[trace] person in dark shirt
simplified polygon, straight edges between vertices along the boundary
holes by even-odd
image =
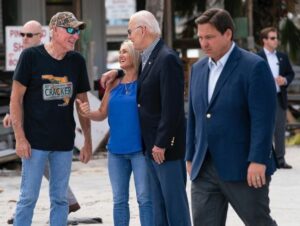
[[[21,29],[20,36],[22,37],[22,41],[23,49],[25,49],[42,44],[41,42],[42,34],[42,28],[41,24],[37,21],[33,20],[29,20],[31,21],[26,22]],[[69,212],[75,212],[80,209],[80,206],[75,196],[70,187],[68,187],[68,194]],[[4,118],[3,121],[3,126],[6,128],[11,127],[11,118],[9,113],[7,113]],[[47,163],[46,165],[44,175],[45,176],[48,181],[49,179],[49,167]],[[13,224],[15,214],[15,210],[12,215],[7,221],[8,224]]]
[[[234,25],[231,16],[225,9],[211,8],[202,13],[195,21],[197,25],[197,34],[201,48],[207,56],[193,64],[191,71],[187,129],[187,141],[186,156],[187,170],[191,180],[191,203],[194,226],[225,225],[229,203],[246,226],[278,226],[270,215],[269,198],[269,187],[272,175],[276,169],[272,149],[272,138],[275,118],[276,100],[275,85],[270,71],[266,62],[256,55],[242,49],[234,42]]]
[[[67,225],[68,210],[67,191],[72,161],[75,133],[75,123],[73,113],[73,105],[75,98],[84,101],[88,101],[86,92],[90,89],[87,74],[85,60],[80,54],[74,51],[75,44],[79,37],[80,32],[85,26],[84,22],[78,21],[71,12],[59,12],[52,17],[49,24],[51,39],[49,43],[26,49],[22,52],[14,74],[10,106],[11,118],[16,140],[16,153],[22,160],[22,179],[19,199],[16,210],[14,225],[19,226],[27,226],[31,225],[35,205],[38,197],[45,165],[49,162],[50,180],[50,200],[51,204],[50,221],[50,226]],[[90,128],[90,122],[87,118],[79,117],[85,139],[83,148],[80,153],[80,160],[85,163],[89,162],[92,151]]]
[[[287,55],[283,53],[276,50],[278,46],[279,40],[277,29],[273,27],[267,27],[262,30],[260,36],[263,45],[263,49],[257,53],[260,56],[267,61],[272,73],[276,87],[277,98],[276,99],[277,103],[276,110],[276,116],[274,134],[274,146],[275,154],[277,162],[277,167],[284,169],[290,169],[293,167],[286,162],[285,155],[285,137],[287,114],[288,103],[287,94],[287,89],[290,84],[293,80],[295,75]]]

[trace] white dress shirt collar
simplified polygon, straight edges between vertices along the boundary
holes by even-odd
[[[232,44],[229,50],[216,62],[214,62],[212,58],[209,58],[208,63],[209,69],[210,67],[210,70],[213,65],[217,66],[222,65],[224,68],[224,66],[226,63],[229,57],[235,46],[235,44],[233,41]]]
[[[227,61],[235,45],[235,44],[233,41],[232,44],[230,48],[226,53],[225,55],[220,58],[217,62],[214,62],[210,57],[208,63],[208,64],[210,71],[209,75],[208,88],[208,101],[209,103],[213,95],[214,90],[218,80]]]

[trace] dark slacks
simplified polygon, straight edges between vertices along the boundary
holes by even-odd
[[[279,165],[284,163],[285,161],[285,137],[286,117],[286,110],[282,108],[281,104],[280,103],[279,96],[277,96],[277,100],[276,117],[274,134],[274,138],[275,154],[277,161],[277,162]]]
[[[247,181],[239,182],[227,182],[220,180],[213,164],[212,160],[209,156],[205,161],[197,178],[192,182],[191,189],[193,224],[195,226],[225,226],[228,207],[229,202],[246,226],[277,226],[276,222],[270,217],[269,199],[268,195],[269,191],[269,185],[271,178],[267,177],[267,185],[261,188],[257,189],[248,186]]]
[[[152,201],[154,218],[155,226],[191,226],[191,222],[190,218],[188,202],[186,191],[186,169],[184,160],[167,161],[161,164],[158,164],[154,161],[146,157],[150,175],[150,184]]]

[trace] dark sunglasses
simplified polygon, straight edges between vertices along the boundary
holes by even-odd
[[[41,34],[39,33],[26,33],[20,32],[20,35],[23,37],[27,36],[25,37],[30,38],[31,38],[36,35]]]
[[[269,37],[270,40],[275,40],[279,38],[276,37]]]
[[[67,33],[72,35],[77,34],[79,35],[80,34],[80,30],[75,28],[69,27],[61,27],[65,29]]]

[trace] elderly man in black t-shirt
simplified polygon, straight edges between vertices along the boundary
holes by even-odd
[[[39,22],[34,20],[29,20],[31,21],[26,22],[21,29],[20,34],[21,38],[22,36],[22,41],[23,49],[25,49],[42,44],[41,42],[42,36],[42,26]],[[70,187],[68,187],[68,197],[69,213],[71,212],[75,212],[80,209],[80,206],[75,196]],[[11,119],[9,113],[7,113],[3,120],[3,126],[6,128],[11,127]],[[47,164],[44,171],[44,175],[49,181],[49,169],[48,164]],[[12,215],[7,221],[8,224],[13,224],[14,216],[15,216],[15,212],[14,211]]]
[[[31,226],[34,208],[38,197],[45,164],[49,161],[50,177],[50,200],[51,204],[50,225],[66,225],[68,212],[67,189],[70,175],[75,133],[75,123],[73,113],[74,98],[78,98],[82,101],[88,101],[86,92],[90,89],[88,81],[87,72],[85,61],[81,55],[74,51],[75,44],[79,37],[80,30],[84,29],[85,23],[78,21],[71,12],[59,12],[52,17],[49,25],[52,38],[48,44],[42,45],[24,50],[21,55],[14,74],[10,107],[12,122],[15,134],[17,155],[22,158],[22,178],[20,198],[17,207],[14,225]],[[90,121],[79,116],[85,139],[84,145],[80,154],[80,161],[87,163],[91,156],[91,148]]]

